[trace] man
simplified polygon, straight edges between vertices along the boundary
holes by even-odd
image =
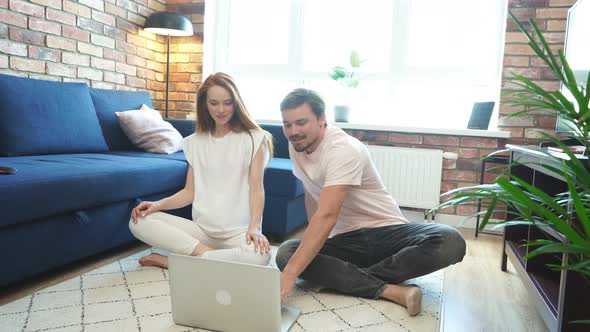
[[[421,276],[461,261],[465,253],[465,241],[453,227],[437,224],[410,224],[403,216],[397,204],[385,189],[365,145],[337,127],[327,127],[323,100],[313,90],[297,89],[286,96],[281,104],[284,132],[290,142],[289,149],[294,175],[302,181],[305,191],[305,203],[309,224],[302,240],[291,240],[281,244],[275,261],[281,270],[281,298],[283,302],[294,286],[298,277],[345,294],[368,298],[384,298],[406,307],[409,314],[413,316],[421,312],[422,291],[417,286],[397,285],[405,280]]]

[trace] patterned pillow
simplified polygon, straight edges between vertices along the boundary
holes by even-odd
[[[135,146],[149,152],[167,154],[175,153],[181,149],[182,136],[171,124],[163,120],[159,112],[152,109],[144,104],[139,110],[126,111],[122,112],[115,112],[121,128],[126,135]]]

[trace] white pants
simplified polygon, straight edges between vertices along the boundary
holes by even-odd
[[[179,254],[191,255],[197,246],[202,243],[214,249],[203,254],[203,258],[231,261],[260,265],[268,265],[270,258],[270,253],[263,254],[255,252],[253,243],[248,245],[246,241],[246,233],[244,232],[229,238],[222,238],[212,237],[206,234],[197,223],[190,220],[162,212],[156,212],[144,217],[140,217],[137,224],[131,219],[129,223],[129,228],[133,235],[143,242],[156,248]]]

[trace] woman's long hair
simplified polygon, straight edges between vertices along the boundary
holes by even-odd
[[[229,122],[232,131],[237,132],[246,132],[251,135],[249,130],[263,130],[252,118],[250,114],[247,110],[236,85],[232,77],[222,72],[218,72],[208,76],[198,89],[197,94],[197,111],[196,132],[207,132],[212,133],[215,128],[215,122],[208,110],[207,105],[207,93],[210,88],[214,86],[218,86],[224,88],[231,95],[234,111],[233,115]],[[269,158],[273,157],[273,140],[271,135],[269,135],[268,143],[269,151]]]

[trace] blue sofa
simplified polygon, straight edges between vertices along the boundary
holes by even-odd
[[[114,111],[137,110],[143,104],[151,106],[150,93],[106,90],[89,88],[86,84],[53,82],[0,75],[0,166],[10,166],[19,169],[15,175],[0,175],[0,261],[4,262],[0,274],[0,288],[38,274],[136,240],[127,228],[131,210],[142,200],[156,200],[174,193],[184,186],[187,166],[183,152],[179,152],[169,155],[155,154],[136,149],[120,129]],[[292,176],[286,141],[278,124],[264,127],[277,136],[277,158],[271,162],[266,172],[265,185],[267,201],[264,213],[264,232],[270,236],[281,239],[295,228],[306,222],[301,184]],[[194,121],[168,119],[185,137],[194,131]],[[190,219],[191,210],[190,206],[169,212]]]

